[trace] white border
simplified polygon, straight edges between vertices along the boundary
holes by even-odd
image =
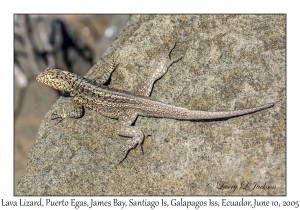
[[[84,3],[70,3],[70,1],[59,1],[55,0],[41,2],[28,0],[26,1],[12,1],[1,5],[1,36],[0,40],[1,44],[1,78],[0,86],[2,106],[1,121],[1,133],[0,160],[1,170],[0,187],[1,185],[0,199],[11,200],[19,200],[21,197],[13,197],[13,153],[14,149],[13,144],[13,41],[13,13],[76,13],[125,13],[127,14],[136,13],[235,13],[239,14],[244,13],[287,13],[287,84],[288,90],[287,94],[288,98],[287,117],[287,176],[287,197],[256,197],[257,199],[278,201],[289,200],[299,200],[299,191],[300,187],[299,180],[300,175],[299,158],[299,133],[297,132],[299,125],[299,72],[299,42],[300,38],[299,33],[299,22],[300,18],[298,8],[296,1],[255,0],[249,1],[189,1],[187,0],[183,2],[153,0],[145,2],[141,1],[86,1]],[[240,200],[242,197],[212,197],[212,199],[219,200],[223,199]],[[205,200],[209,199],[209,197],[190,197],[190,199]],[[118,197],[102,197],[103,200],[118,198]],[[152,197],[146,197],[149,199],[157,200],[160,198]],[[120,197],[123,200],[129,200],[129,197]],[[255,198],[246,197],[247,201]],[[170,201],[173,197],[166,197]],[[82,200],[89,200],[89,198],[82,198]],[[77,200],[81,197],[75,197]]]

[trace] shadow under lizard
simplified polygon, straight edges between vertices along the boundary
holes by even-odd
[[[142,145],[144,138],[144,133],[137,127],[132,125],[138,116],[169,118],[185,120],[219,119],[239,116],[259,111],[273,106],[275,104],[271,103],[256,107],[247,109],[230,111],[211,111],[191,110],[166,104],[152,98],[150,96],[154,83],[164,75],[172,64],[180,60],[183,57],[173,60],[169,56],[175,47],[176,42],[169,51],[163,57],[159,65],[145,81],[137,93],[111,88],[104,85],[109,79],[112,73],[117,66],[116,62],[117,56],[114,56],[109,68],[103,72],[101,77],[91,80],[63,70],[48,68],[43,72],[36,76],[36,80],[40,82],[62,91],[68,92],[73,99],[73,110],[64,110],[52,113],[53,119],[60,118],[59,122],[67,117],[72,118],[80,118],[83,114],[83,107],[94,110],[107,117],[118,119],[117,131],[120,136],[132,137],[123,149],[125,153],[119,164],[125,159],[130,150],[140,145],[143,153]]]

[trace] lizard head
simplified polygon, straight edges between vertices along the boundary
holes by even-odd
[[[77,78],[77,76],[67,71],[56,69],[51,68],[47,68],[44,72],[41,73],[36,76],[36,80],[42,83],[50,86],[56,89],[68,92],[71,92],[73,88],[72,87],[74,83],[74,82]]]

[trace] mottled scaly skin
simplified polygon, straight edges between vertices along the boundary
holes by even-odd
[[[63,70],[48,68],[42,73],[36,76],[36,80],[57,89],[69,92],[74,101],[74,109],[67,111],[64,110],[60,113],[53,113],[54,119],[60,118],[60,121],[67,117],[78,118],[82,116],[84,107],[94,110],[107,117],[118,119],[119,121],[117,128],[119,135],[132,137],[124,149],[125,154],[120,163],[124,160],[131,149],[136,147],[137,143],[141,146],[144,139],[144,134],[140,129],[131,125],[136,119],[138,115],[150,117],[159,117],[190,120],[226,118],[248,114],[271,107],[275,104],[268,104],[248,109],[232,111],[216,112],[193,110],[189,110],[185,108],[177,107],[163,103],[150,97],[154,82],[163,76],[171,65],[181,59],[171,60],[169,56],[175,45],[174,45],[168,53],[164,56],[157,69],[146,79],[144,84],[137,93],[110,88],[103,85],[110,77],[116,66],[116,56],[114,56],[109,69],[105,71],[101,77],[91,80]]]

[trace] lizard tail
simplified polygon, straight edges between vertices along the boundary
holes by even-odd
[[[229,118],[248,114],[256,112],[274,106],[274,103],[271,103],[259,106],[252,108],[239,110],[227,111],[212,111],[190,110],[182,107],[178,107],[160,102],[158,101],[152,101],[153,105],[153,106],[149,107],[146,103],[146,106],[142,107],[141,105],[142,109],[136,110],[138,114],[142,116],[157,117],[170,118],[174,119],[191,120],[212,119],[216,119]]]
[[[228,111],[207,111],[187,110],[182,110],[180,116],[181,114],[182,119],[196,120],[199,119],[217,119],[234,117],[248,114],[256,112],[274,106],[274,103],[271,103],[252,108],[240,110]]]

